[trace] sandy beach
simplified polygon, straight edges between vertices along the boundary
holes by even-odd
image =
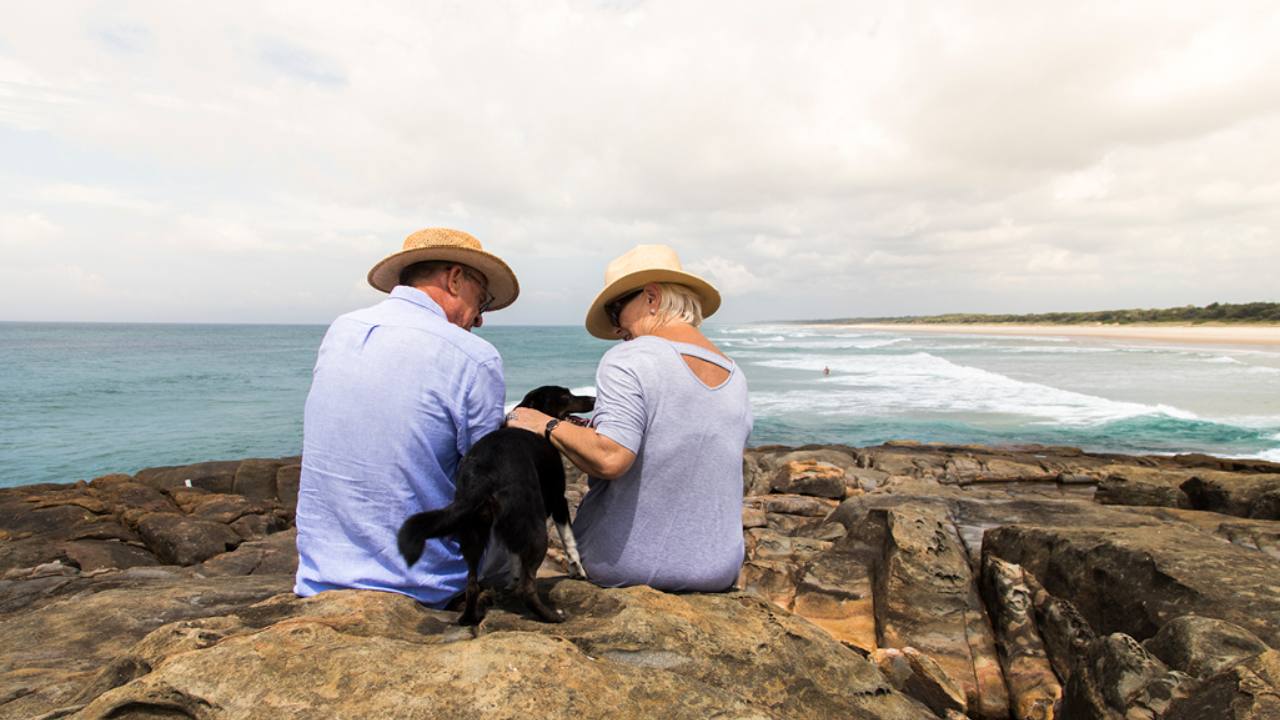
[[[924,333],[978,334],[987,335],[1083,337],[1206,344],[1280,346],[1280,325],[1090,325],[922,324],[860,323],[843,325],[839,327],[888,331],[905,334]]]

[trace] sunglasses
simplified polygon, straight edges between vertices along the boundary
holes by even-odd
[[[492,305],[496,298],[493,294],[489,292],[486,281],[468,268],[463,267],[463,273],[469,276],[481,289],[483,293],[483,297],[478,309],[477,314],[482,314],[488,310]]]
[[[620,327],[620,314],[623,307],[633,299],[642,293],[644,289],[638,289],[621,296],[606,304],[604,309],[613,327]]]

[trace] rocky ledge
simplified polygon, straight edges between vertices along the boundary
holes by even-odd
[[[825,718],[1280,718],[1280,501],[1280,465],[1191,455],[1164,458],[1098,455],[1057,447],[987,448],[894,443],[871,448],[824,446],[755,448],[744,455],[746,562],[735,593],[670,595],[645,588],[607,590],[563,577],[559,548],[552,548],[539,587],[569,618],[560,626],[537,623],[501,591],[484,623],[474,631],[454,625],[454,613],[428,609],[395,594],[343,590],[301,600],[290,593],[296,560],[292,519],[299,458],[217,462],[0,491],[0,718],[521,717]],[[576,473],[569,491],[574,506],[585,488]]]

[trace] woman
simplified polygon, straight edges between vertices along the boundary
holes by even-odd
[[[589,580],[604,586],[648,585],[667,591],[722,591],[735,584],[743,558],[741,519],[743,449],[752,426],[746,381],[740,369],[697,329],[703,319],[719,309],[720,295],[707,281],[684,271],[674,250],[664,245],[640,245],[610,263],[605,273],[606,285],[587,311],[586,327],[593,336],[625,341],[604,354],[596,374],[597,399],[591,428],[563,424],[528,408],[516,408],[507,424],[543,434],[577,466],[589,475],[589,490],[580,506],[573,529]]]

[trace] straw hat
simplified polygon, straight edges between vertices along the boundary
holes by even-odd
[[[397,285],[401,271],[412,264],[427,261],[455,262],[473,268],[484,275],[488,283],[488,289],[495,299],[489,311],[505,308],[515,301],[519,293],[519,286],[515,274],[503,260],[483,250],[479,241],[469,233],[445,228],[429,228],[412,233],[405,239],[402,250],[381,260],[369,271],[368,281],[374,288],[388,293]]]
[[[718,310],[721,301],[719,292],[709,283],[700,277],[684,271],[675,249],[665,245],[639,245],[610,262],[605,271],[605,286],[592,303],[586,317],[585,325],[590,334],[601,339],[617,339],[613,327],[604,308],[606,304],[621,296],[650,283],[676,283],[686,286],[700,298],[703,317],[708,317]]]

